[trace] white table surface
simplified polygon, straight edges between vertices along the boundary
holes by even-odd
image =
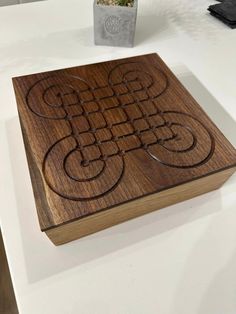
[[[234,145],[236,144],[236,30],[231,30],[208,14],[206,8],[215,1],[199,0],[140,0],[135,49],[131,49],[93,46],[92,0],[55,0],[0,8],[0,104],[1,134],[0,173],[1,177],[0,194],[0,222],[19,309],[21,314],[194,314],[236,314],[236,176],[232,177],[220,190],[139,218],[60,247],[54,247],[43,233],[39,231],[32,191],[17,114],[16,104],[10,77],[151,52],[158,52]]]

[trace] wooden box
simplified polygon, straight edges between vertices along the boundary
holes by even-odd
[[[45,232],[56,246],[68,242],[154,210],[182,201],[218,188],[232,175],[236,168],[236,151],[160,58],[155,53],[136,57],[20,77],[13,79],[21,124],[41,230]]]

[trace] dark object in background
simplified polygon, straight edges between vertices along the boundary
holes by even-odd
[[[209,10],[211,15],[219,19],[224,23],[230,27],[232,28],[236,28],[236,0],[226,0],[221,3],[221,4],[212,5],[207,9]]]
[[[6,255],[2,237],[1,230],[0,231],[0,313],[3,314],[17,314],[19,313],[17,307],[16,301],[13,288],[9,269]]]

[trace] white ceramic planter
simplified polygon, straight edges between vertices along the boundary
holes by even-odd
[[[94,39],[96,45],[121,46],[126,47],[133,47],[134,41],[137,14],[138,0],[134,0],[134,7],[118,6],[114,6],[98,5],[96,0],[94,0]]]

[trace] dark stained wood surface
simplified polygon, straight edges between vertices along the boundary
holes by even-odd
[[[13,79],[34,191],[41,229],[46,230],[85,217],[138,198],[162,191],[232,167],[236,165],[236,151],[160,58],[155,54],[142,56],[102,63],[31,75]]]

